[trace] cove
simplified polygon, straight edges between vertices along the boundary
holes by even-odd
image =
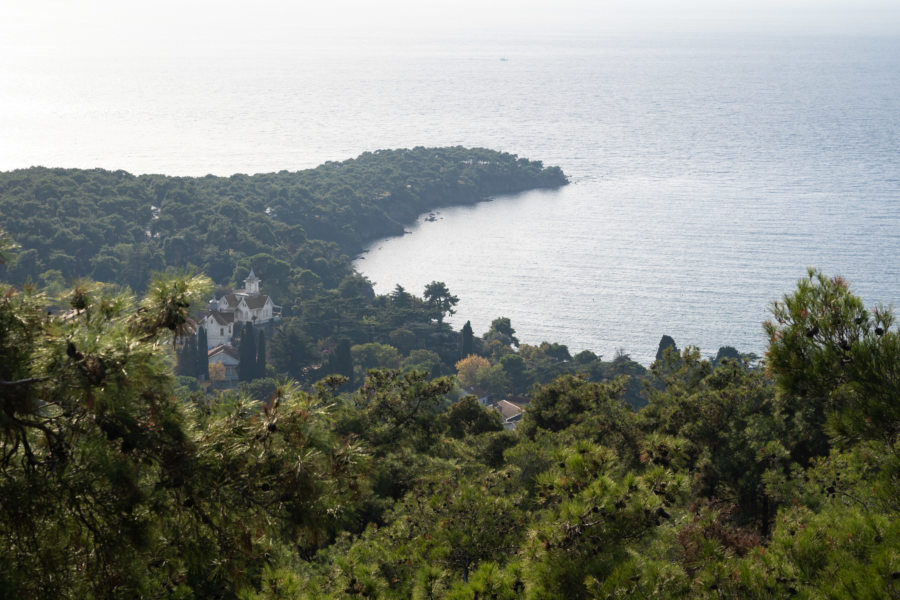
[[[377,293],[388,293],[398,284],[419,295],[430,280],[442,281],[461,299],[451,323],[457,328],[470,319],[476,335],[484,334],[493,318],[508,316],[523,343],[548,341],[566,344],[573,353],[588,348],[610,360],[619,351],[646,365],[653,360],[661,335],[672,335],[680,347],[698,345],[705,355],[713,355],[721,345],[732,345],[742,352],[764,353],[763,321],[769,316],[769,304],[790,290],[810,265],[829,273],[847,275],[853,287],[866,301],[891,301],[872,266],[888,270],[896,282],[898,267],[878,259],[882,249],[897,249],[897,236],[874,224],[882,219],[900,221],[897,208],[863,202],[852,206],[820,194],[768,193],[753,185],[737,185],[728,177],[628,177],[604,179],[580,176],[563,189],[520,193],[469,206],[452,207],[420,216],[407,235],[379,240],[354,262],[356,269],[373,281]]]

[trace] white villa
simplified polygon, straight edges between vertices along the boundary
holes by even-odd
[[[207,333],[207,350],[212,349],[224,344],[230,343],[234,333],[234,324],[252,322],[255,326],[279,320],[281,315],[281,306],[275,305],[268,295],[260,293],[259,288],[260,280],[251,269],[250,274],[244,281],[244,288],[209,301],[209,309],[201,314],[197,325],[203,326]]]

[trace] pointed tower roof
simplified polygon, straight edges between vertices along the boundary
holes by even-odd
[[[246,294],[253,295],[259,295],[259,282],[261,281],[255,274],[251,265],[251,269],[248,277],[244,280],[245,286],[244,290]]]

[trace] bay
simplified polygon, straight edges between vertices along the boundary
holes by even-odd
[[[375,243],[356,265],[385,293],[397,282],[416,292],[432,279],[444,281],[461,299],[455,325],[471,319],[476,333],[485,331],[494,317],[509,316],[524,342],[560,341],[575,351],[588,348],[609,357],[622,350],[648,365],[663,333],[713,354],[723,344],[762,355],[766,343],[762,328],[770,303],[790,291],[809,265],[847,278],[868,302],[895,303],[900,296],[897,260],[900,190],[898,152],[898,63],[882,40],[751,40],[631,48],[619,54],[585,53],[582,71],[547,93],[545,114],[559,115],[574,154],[559,159],[575,183],[555,193],[530,193],[480,206],[443,211],[435,221],[421,219],[406,237]]]
[[[506,150],[564,168],[574,183],[556,192],[534,192],[474,206],[443,210],[433,222],[420,220],[407,236],[375,243],[356,265],[384,293],[399,283],[417,294],[432,280],[443,280],[461,299],[455,324],[470,320],[480,334],[497,315],[510,317],[523,342],[558,341],[576,351],[587,347],[609,358],[620,348],[647,364],[664,332],[711,355],[724,343],[761,354],[765,344],[761,327],[769,303],[791,289],[808,265],[846,276],[867,302],[900,300],[897,259],[900,248],[900,37],[683,36],[630,37],[549,35],[421,39],[413,42],[367,39],[348,45],[277,54],[248,52],[228,57],[131,56],[83,58],[76,62],[38,56],[0,56],[0,169],[37,165],[115,169],[183,175],[295,170],[381,148],[461,144]]]

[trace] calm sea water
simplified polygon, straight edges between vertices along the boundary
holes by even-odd
[[[561,166],[574,182],[562,190],[499,198],[479,206],[442,210],[435,221],[419,221],[407,236],[376,242],[356,265],[383,293],[398,283],[417,293],[431,280],[443,280],[460,299],[455,324],[471,320],[477,334],[485,331],[494,317],[508,316],[523,342],[557,341],[611,357],[620,348],[647,364],[663,333],[712,355],[722,344],[761,354],[765,343],[761,328],[769,303],[789,291],[808,265],[846,276],[867,302],[900,302],[900,38],[765,37],[629,39],[550,36],[538,39],[440,40],[394,46],[379,42],[325,51],[231,58],[143,58],[82,60],[75,64],[36,58],[0,56],[0,170],[35,165],[105,168],[184,175],[247,173],[310,167],[378,148],[460,144],[501,149]]]

